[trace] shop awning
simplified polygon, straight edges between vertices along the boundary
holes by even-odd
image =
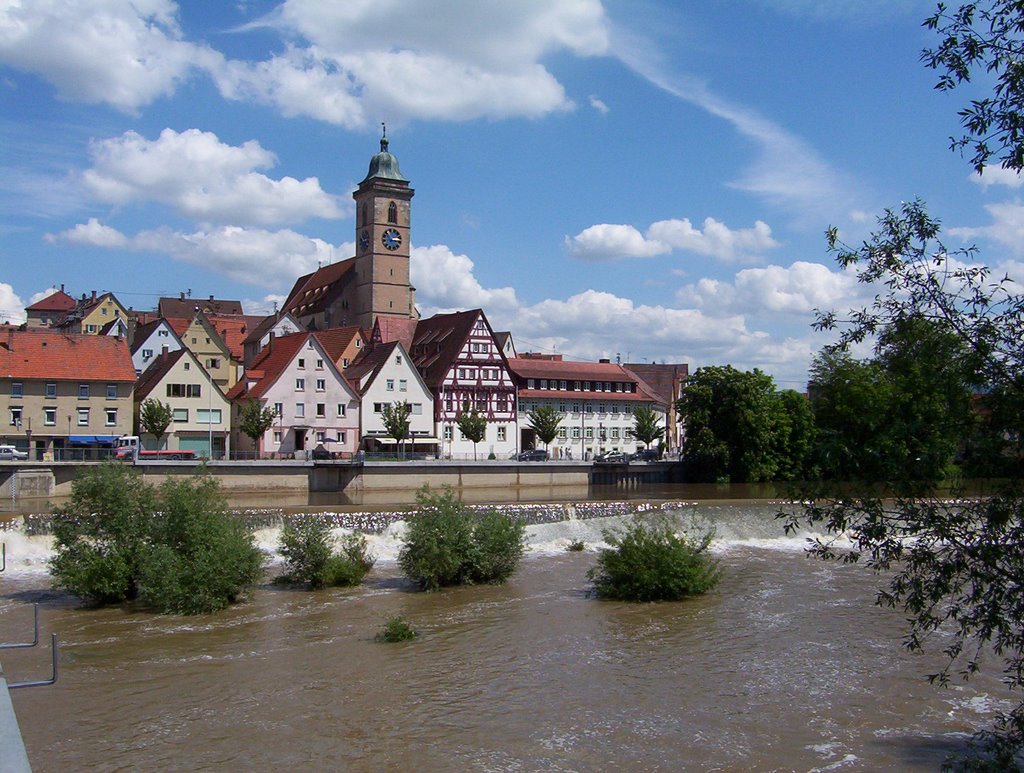
[[[435,437],[417,436],[412,436],[407,438],[402,442],[406,444],[422,444],[435,445],[439,443],[439,439]],[[390,437],[376,436],[365,436],[383,445],[397,445],[397,441]]]
[[[112,446],[116,444],[119,436],[115,435],[102,436],[100,435],[73,435],[68,438],[69,444],[73,445],[96,446]]]

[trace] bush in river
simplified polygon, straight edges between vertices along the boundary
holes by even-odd
[[[113,461],[85,471],[73,483],[70,503],[56,513],[53,521],[55,553],[49,564],[55,585],[97,605],[138,599],[144,605],[165,613],[195,614],[216,611],[237,600],[244,591],[260,579],[263,558],[248,529],[229,514],[217,482],[205,473],[181,480],[168,479],[158,490],[144,482],[132,468]]]
[[[395,616],[387,619],[379,632],[375,636],[375,641],[386,643],[394,643],[406,641],[416,638],[418,634],[407,621],[400,617]]]
[[[374,559],[368,554],[365,536],[355,533],[348,536],[344,541],[340,552],[334,552],[335,542],[330,525],[320,518],[286,522],[281,532],[279,552],[285,560],[287,572],[279,579],[286,582],[305,583],[312,589],[334,586],[351,586],[358,585],[374,564]]]
[[[598,552],[598,565],[587,573],[600,598],[641,602],[663,600],[678,600],[690,595],[703,593],[712,588],[720,578],[719,563],[706,552],[714,534],[707,532],[697,539],[676,533],[673,523],[665,518],[648,523],[638,516],[621,532],[605,530],[604,538],[610,547]]]
[[[417,495],[418,510],[408,524],[405,541],[399,555],[399,564],[406,576],[426,590],[434,590],[445,586],[474,583],[502,583],[513,573],[524,551],[524,525],[507,515],[493,511],[477,517],[458,500],[451,487],[445,487],[439,494],[431,494],[425,486]]]

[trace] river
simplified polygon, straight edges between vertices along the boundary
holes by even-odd
[[[803,555],[804,536],[783,537],[768,504],[712,503],[676,508],[717,527],[714,550],[724,569],[723,581],[710,594],[683,602],[639,605],[600,601],[589,595],[586,575],[602,542],[601,530],[621,521],[621,516],[536,524],[528,527],[529,551],[508,584],[416,593],[401,577],[395,562],[402,528],[400,522],[369,538],[379,561],[362,587],[307,592],[266,584],[247,602],[212,617],[168,617],[119,609],[83,610],[67,595],[48,589],[49,538],[6,531],[8,570],[0,576],[0,641],[20,641],[31,635],[31,602],[40,603],[43,637],[53,630],[60,640],[61,675],[58,684],[11,693],[31,762],[36,771],[122,770],[601,771],[937,770],[947,753],[1011,702],[992,663],[968,685],[934,688],[922,677],[940,662],[936,656],[910,655],[901,648],[902,614],[872,605],[879,579],[863,566],[824,563]],[[43,678],[49,671],[48,653],[42,648],[0,652],[8,680]],[[421,635],[401,645],[373,641],[384,619],[402,615]],[[272,562],[278,529],[270,525],[256,534]],[[564,550],[573,539],[586,542],[583,553]]]

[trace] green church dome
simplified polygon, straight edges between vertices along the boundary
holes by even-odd
[[[368,172],[364,182],[373,178],[381,178],[405,182],[409,181],[401,175],[398,159],[388,151],[388,140],[385,135],[380,142],[381,151],[371,159]]]

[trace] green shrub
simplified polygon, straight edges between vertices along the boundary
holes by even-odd
[[[137,598],[145,605],[166,613],[201,613],[219,610],[237,599],[245,589],[260,579],[263,558],[249,531],[228,513],[217,482],[204,472],[184,481],[168,480],[157,492],[130,467],[114,462],[85,470],[73,483],[70,503],[56,514],[54,521],[55,553],[49,564],[56,585],[94,604],[116,603]]]
[[[567,552],[581,552],[585,550],[585,545],[584,541],[580,540],[574,540],[569,543],[566,547]]]
[[[379,642],[390,643],[396,643],[411,640],[417,637],[418,633],[412,628],[410,624],[400,617],[395,616],[387,619],[379,632],[375,635],[375,640]]]
[[[431,494],[425,486],[417,495],[418,511],[409,521],[405,541],[399,555],[399,564],[406,576],[416,582],[425,590],[433,590],[446,586],[471,583],[504,582],[514,570],[523,553],[524,526],[505,515],[493,511],[477,519],[457,498],[451,487],[445,487],[440,494]]]
[[[287,571],[282,581],[308,584],[312,590],[329,586],[354,586],[359,584],[375,563],[374,558],[368,554],[366,538],[360,534],[351,534],[344,540],[340,554],[334,551],[335,540],[331,533],[331,526],[321,519],[307,519],[300,521],[288,521],[282,529],[279,551],[285,560]]]
[[[286,573],[281,579],[290,582],[305,583],[314,589],[329,585],[328,566],[333,553],[333,538],[328,524],[323,519],[302,519],[300,520],[288,520],[283,526],[280,537],[279,553],[285,561]]]
[[[697,540],[676,534],[672,523],[666,519],[648,523],[638,516],[622,532],[604,531],[604,539],[611,547],[599,550],[598,565],[588,572],[588,577],[593,583],[598,596],[602,598],[641,602],[663,600],[678,600],[687,596],[705,592],[715,585],[720,577],[719,563],[706,552],[714,534],[707,532]]]
[[[482,514],[474,523],[471,580],[478,583],[504,583],[515,570],[524,552],[524,524],[495,510]]]

